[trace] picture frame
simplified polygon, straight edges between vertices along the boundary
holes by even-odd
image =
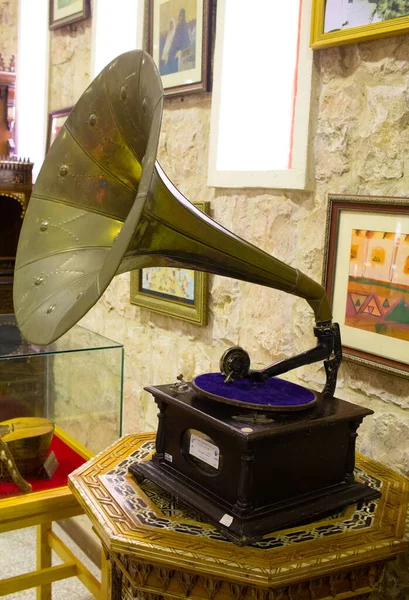
[[[153,58],[160,72],[165,96],[171,96],[210,91],[210,51],[211,29],[211,0],[148,0],[148,24],[147,49]]]
[[[409,31],[409,9],[391,0],[363,0],[358,3],[345,0],[313,0],[312,5],[311,30],[310,44],[313,49],[317,49],[346,44],[366,41],[374,39],[402,34]]]
[[[82,20],[87,19],[90,15],[90,0],[49,0],[49,29],[51,30],[78,22]]]
[[[130,302],[136,305],[154,312],[169,316],[202,326],[207,324],[208,312],[208,273],[189,269],[180,269],[168,267],[152,267],[146,269],[142,269],[131,272],[130,283]],[[198,202],[193,204],[205,214],[209,214],[210,202]]]
[[[67,107],[59,110],[51,111],[48,115],[47,137],[46,144],[46,153],[47,153],[62,127],[63,126],[73,107]]]
[[[409,199],[388,197],[329,195],[327,216],[323,276],[323,283],[332,307],[334,321],[340,324],[344,359],[404,377],[409,377]]]

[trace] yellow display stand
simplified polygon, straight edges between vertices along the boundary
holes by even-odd
[[[0,533],[36,525],[37,530],[36,549],[36,571],[0,580],[0,597],[34,587],[36,587],[36,600],[50,600],[52,596],[51,586],[52,582],[75,576],[83,583],[95,598],[103,600],[108,596],[107,586],[108,582],[107,559],[103,554],[101,560],[101,567],[102,579],[101,584],[52,530],[52,522],[83,514],[83,509],[72,494],[67,485],[57,488],[9,497],[0,495]],[[86,461],[92,457],[91,453],[57,426],[54,434]],[[52,566],[52,550],[64,561],[62,565]]]
[[[110,580],[106,600],[253,600],[368,600],[376,589],[385,563],[407,550],[409,537],[408,516],[409,480],[367,457],[357,455],[357,477],[380,490],[382,496],[377,500],[351,506],[327,519],[272,533],[251,546],[239,547],[227,541],[193,509],[188,507],[147,480],[138,484],[128,473],[129,464],[149,459],[155,448],[154,434],[136,434],[125,437],[69,475],[69,486],[90,519],[109,557],[111,571],[106,573]]]

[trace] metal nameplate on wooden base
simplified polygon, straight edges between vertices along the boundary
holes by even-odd
[[[379,492],[354,479],[356,432],[364,417],[373,411],[336,398],[329,398],[314,392],[316,401],[311,409],[298,412],[256,412],[202,397],[188,384],[181,386],[168,385],[148,388],[160,409],[158,430],[156,438],[156,452],[150,460],[133,464],[129,470],[139,480],[145,477],[196,509],[221,530],[228,539],[239,545],[252,543],[272,531],[322,517],[350,504],[379,497]]]

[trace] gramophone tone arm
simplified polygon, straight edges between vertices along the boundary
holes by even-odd
[[[289,371],[295,368],[323,360],[326,372],[326,383],[323,393],[326,395],[333,395],[336,385],[337,374],[342,357],[342,348],[338,323],[334,323],[326,326],[318,326],[314,328],[314,333],[317,338],[317,343],[316,347],[292,357],[278,362],[260,371],[254,371],[250,370],[249,375],[251,379],[262,381]]]
[[[316,346],[295,356],[279,361],[260,371],[250,371],[250,376],[251,378],[264,380],[284,373],[301,366],[328,359],[332,352],[334,343],[333,335],[323,333],[321,328],[317,327],[314,329],[314,333],[318,339]]]
[[[250,370],[250,358],[247,352],[238,346],[226,350],[220,361],[220,370],[226,377],[225,382],[245,378],[261,382],[273,377],[287,372],[295,368],[323,360],[326,373],[326,382],[323,392],[325,396],[333,396],[336,385],[337,374],[342,358],[342,348],[338,323],[329,323],[325,325],[319,325],[314,328],[314,333],[318,340],[316,347],[290,358],[277,362],[262,370]]]

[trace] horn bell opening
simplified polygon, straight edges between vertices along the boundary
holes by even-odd
[[[154,169],[162,116],[163,92],[160,76],[151,57],[145,51],[135,50],[121,55],[112,61],[93,81],[78,101],[48,153],[36,182],[23,223],[17,251],[13,293],[16,318],[22,334],[30,343],[46,346],[56,340],[82,318],[101,296],[118,270],[140,218],[149,191]]]

